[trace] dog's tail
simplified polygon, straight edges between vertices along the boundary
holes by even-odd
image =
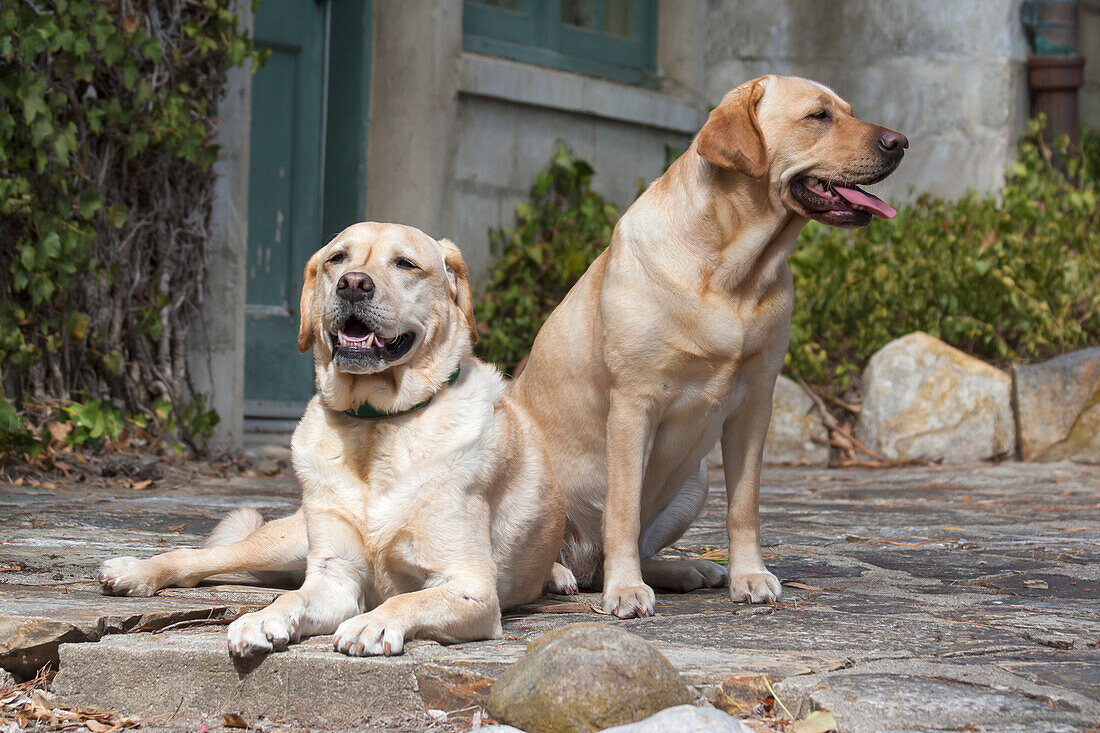
[[[244,539],[264,524],[264,520],[260,512],[252,508],[242,508],[232,512],[219,522],[204,542],[204,547],[219,547],[233,544]]]
[[[204,541],[204,548],[227,546],[244,540],[250,535],[264,525],[265,521],[260,512],[253,508],[242,508],[233,511],[219,522]],[[280,587],[296,587],[302,582],[302,573],[277,571],[253,571],[248,574],[264,585]]]

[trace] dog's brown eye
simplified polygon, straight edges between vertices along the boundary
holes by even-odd
[[[830,112],[826,109],[822,109],[807,115],[807,119],[826,120],[830,118]]]
[[[331,264],[336,264],[342,262],[346,259],[346,254],[343,252],[336,252],[326,260],[326,263]]]
[[[398,257],[394,262],[394,265],[401,269],[408,270],[416,270],[420,269],[416,264],[407,259],[402,257]]]

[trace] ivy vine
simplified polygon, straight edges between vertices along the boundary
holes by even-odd
[[[253,44],[226,0],[5,0],[0,7],[0,258],[0,374],[5,394],[0,432],[59,415],[75,401],[105,400],[112,411],[148,416],[156,425],[166,403],[179,415],[196,412],[187,374],[188,331],[198,312],[207,271],[211,203],[213,194],[217,103],[224,92],[227,70],[257,56]],[[199,410],[194,432],[209,432],[216,418],[208,410]]]

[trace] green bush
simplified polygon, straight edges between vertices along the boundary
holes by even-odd
[[[1019,160],[1011,167],[999,197],[970,195],[956,202],[923,196],[913,205],[901,208],[894,221],[876,221],[864,230],[844,231],[810,222],[802,234],[791,261],[796,297],[786,369],[812,382],[846,388],[873,353],[893,339],[921,329],[966,352],[998,364],[1038,360],[1100,342],[1100,216],[1097,205],[1100,183],[1100,150],[1095,133],[1085,132],[1083,154],[1068,161],[1069,178],[1049,166],[1050,150],[1041,142],[1041,124],[1034,122],[1021,144]]]
[[[24,413],[17,421],[0,419],[0,450],[26,446],[32,422],[69,418],[81,432],[83,421],[64,406],[90,410],[79,415],[107,414],[105,399],[114,411],[154,415],[155,400],[170,400],[182,416],[189,399],[186,346],[207,268],[208,221],[213,193],[217,102],[224,92],[225,71],[254,55],[252,42],[225,0],[151,0],[139,4],[112,0],[24,0],[0,3],[0,265],[0,378],[12,402],[3,402]],[[203,413],[193,434],[185,425],[184,436],[200,434],[215,416]],[[46,407],[28,421],[31,404]]]
[[[474,307],[481,332],[478,349],[480,355],[510,373],[529,351],[539,329],[549,314],[589,265],[609,243],[619,208],[591,190],[592,167],[586,161],[576,158],[565,145],[559,144],[549,167],[538,174],[529,202],[516,205],[516,229],[489,230],[490,251],[496,257],[481,297]]]
[[[1100,342],[1100,134],[1085,131],[1080,156],[1066,156],[1068,177],[1051,167],[1052,152],[1041,140],[1042,123],[1034,122],[1021,142],[1020,154],[997,197],[972,194],[956,202],[924,195],[912,206],[902,207],[894,221],[876,221],[864,230],[844,231],[811,222],[802,233],[791,260],[796,299],[786,370],[814,383],[842,390],[849,387],[870,356],[889,341],[920,329],[972,354],[996,363],[1039,360]],[[607,245],[618,210],[590,189],[592,167],[560,146],[549,169],[540,173],[529,202],[516,207],[516,229],[489,232],[495,261],[476,312],[484,332],[480,353],[508,371],[526,355],[542,322],[592,260]]]

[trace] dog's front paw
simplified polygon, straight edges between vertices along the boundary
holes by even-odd
[[[99,570],[99,579],[103,593],[115,595],[152,597],[165,584],[161,583],[150,561],[131,557],[118,557],[103,562]]]
[[[554,563],[551,570],[550,576],[546,585],[546,590],[551,593],[566,595],[573,595],[579,593],[578,583],[573,573],[566,567],[558,563]]]
[[[751,603],[775,603],[781,598],[782,592],[780,583],[776,576],[766,570],[755,572],[731,573],[729,581],[730,596],[732,601],[745,601]]]
[[[336,630],[333,640],[335,650],[351,656],[391,656],[403,654],[404,629],[391,621],[372,613],[364,613],[343,622]]]
[[[620,618],[628,618],[655,615],[655,596],[653,590],[648,586],[643,584],[617,588],[604,589],[602,609]]]
[[[275,651],[285,650],[291,641],[297,641],[298,621],[287,617],[283,614],[266,609],[261,611],[245,614],[231,623],[228,629],[228,650],[232,656],[241,658],[265,654]]]

